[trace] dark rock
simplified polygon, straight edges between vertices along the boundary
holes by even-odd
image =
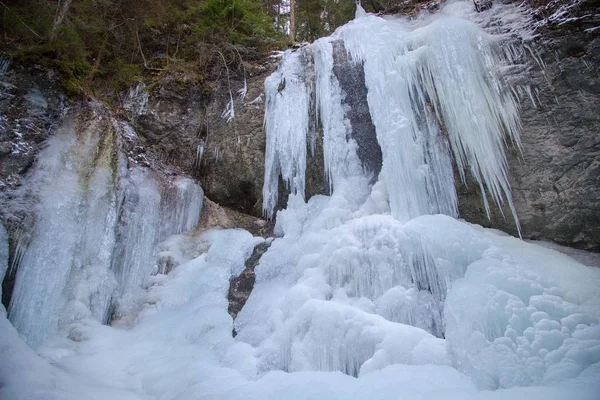
[[[600,251],[600,115],[598,107],[600,103],[600,38],[598,34],[565,24],[553,28],[546,25],[541,26],[541,37],[531,45],[529,65],[537,66],[530,69],[529,82],[535,90],[534,95],[535,105],[526,93],[521,96],[522,141],[523,155],[513,148],[508,153],[509,175],[514,203],[521,225],[523,238],[550,240],[565,245],[593,251]],[[517,231],[508,207],[504,207],[504,218],[498,210],[492,209],[491,219],[487,218],[475,183],[470,181],[465,185],[458,184],[460,214],[465,220],[490,227],[498,228],[516,235]],[[531,54],[537,55],[535,60]]]
[[[491,8],[493,4],[493,0],[473,0],[474,5],[477,12],[481,12],[487,10]]]
[[[34,162],[35,156],[42,147],[44,142],[61,122],[63,114],[68,105],[56,75],[53,71],[34,66],[26,68],[20,65],[13,65],[0,72],[0,206],[12,196],[11,191],[19,186],[24,175]],[[0,219],[5,225],[9,239],[9,259],[13,259],[20,224],[24,215],[15,215],[2,206],[0,210]],[[2,301],[7,307],[14,284],[15,271],[9,267],[2,283]]]
[[[51,134],[54,127],[60,122],[61,116],[67,104],[56,75],[53,71],[35,67],[28,69],[16,64],[0,76],[0,194],[19,185],[21,175],[30,167],[38,150],[45,139]]]
[[[138,115],[131,116],[137,133],[145,139],[144,144],[146,149],[162,156],[165,161],[176,165],[183,170],[189,173],[194,171],[197,147],[199,142],[199,137],[204,123],[203,112],[209,100],[209,94],[196,73],[182,74],[170,74],[149,89],[148,102],[146,108],[138,111]]]
[[[228,293],[228,312],[234,320],[245,304],[253,289],[255,281],[255,274],[254,270],[263,254],[268,250],[271,244],[271,241],[266,241],[255,246],[252,255],[245,261],[245,268],[239,276],[235,277],[230,280],[230,287]],[[236,333],[234,328],[233,333],[234,338]]]
[[[344,47],[343,42],[337,41],[333,43],[333,54],[334,64],[333,71],[345,95],[343,100],[344,104],[349,111],[347,115],[352,128],[351,136],[356,142],[358,146],[357,153],[364,169],[372,174],[373,178],[377,179],[382,166],[382,154],[380,146],[377,139],[376,130],[371,118],[367,97],[368,92],[365,81],[364,70],[362,63],[354,63],[349,57],[348,53]]]
[[[385,11],[385,8],[379,1],[375,0],[370,0],[369,2],[374,12],[377,13]]]
[[[162,156],[168,162],[176,165],[187,173],[199,179],[207,196],[222,205],[253,215],[261,216],[261,199],[264,164],[264,135],[263,131],[264,97],[264,80],[274,67],[270,61],[244,66],[243,71],[223,69],[221,78],[207,84],[198,72],[191,70],[166,76],[149,90],[147,107],[138,115],[132,115],[137,132],[143,137],[148,149]],[[232,99],[235,117],[229,121],[223,113]],[[245,97],[239,94],[245,88]]]
[[[233,93],[235,118],[228,122],[222,115],[230,99],[229,87],[224,85],[216,89],[212,101],[205,110],[206,131],[205,140],[206,146],[198,172],[198,176],[207,195],[221,205],[233,208],[244,213],[258,216],[262,215],[262,183],[264,176],[265,136],[263,130],[264,106],[264,83],[267,73],[247,78],[246,85],[247,91],[244,99]],[[232,83],[232,91],[236,91],[244,86],[243,81]]]

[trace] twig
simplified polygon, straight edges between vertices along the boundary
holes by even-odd
[[[138,45],[139,50],[142,57],[144,66],[146,69],[160,71],[165,71],[165,69],[163,68],[156,68],[148,66],[148,64],[142,49],[141,42],[139,36],[137,23],[136,22],[135,29],[135,33]]]
[[[42,40],[43,38],[36,32],[30,27],[17,15],[16,16],[23,25],[32,33],[37,37]],[[0,5],[1,5],[10,12],[12,12],[12,10],[2,2],[0,0]]]

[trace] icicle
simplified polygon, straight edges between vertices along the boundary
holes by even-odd
[[[247,81],[245,77],[244,76],[244,81],[243,86],[242,88],[238,90],[238,95],[241,100],[245,99],[245,98],[247,94]]]
[[[360,1],[356,3],[355,19],[363,18],[369,15],[368,14],[362,6],[361,2]]]
[[[307,146],[307,136],[309,129],[310,103],[312,84],[310,80],[310,69],[312,54],[303,49],[294,52],[288,51],[278,69],[265,82],[266,104],[265,119],[264,123],[267,137],[265,161],[265,169],[263,195],[263,211],[270,219],[277,201],[279,176],[280,174],[291,192],[304,196]]]
[[[10,66],[11,60],[3,57],[0,57],[0,79],[5,75],[7,71]]]
[[[314,51],[315,73],[316,110],[317,118],[323,129],[323,142],[324,164],[326,176],[331,192],[335,186],[336,181],[350,177],[362,174],[362,168],[356,153],[356,143],[351,137],[352,129],[350,125],[350,121],[346,118],[343,101],[344,96],[333,71],[333,48],[330,38],[325,38],[313,43]],[[311,150],[314,155],[314,138],[311,142]]]
[[[507,202],[519,227],[510,193],[504,143],[508,140],[520,149],[519,103],[510,88],[505,86],[501,74],[505,66],[515,59],[516,50],[503,48],[497,39],[485,33],[476,25],[464,19],[448,17],[441,22],[434,20],[419,27],[397,20],[388,20],[369,15],[362,15],[334,34],[296,52],[287,53],[276,72],[266,81],[267,105],[265,119],[267,149],[263,206],[266,214],[270,217],[277,198],[278,175],[288,184],[291,193],[303,194],[308,126],[308,119],[312,86],[307,80],[314,68],[316,87],[316,113],[323,128],[324,163],[329,182],[335,190],[335,179],[357,174],[353,141],[348,139],[349,123],[345,118],[343,95],[332,72],[331,45],[332,40],[342,40],[353,61],[363,63],[368,94],[368,104],[383,156],[383,170],[392,213],[398,219],[406,221],[420,215],[440,213],[457,216],[457,197],[454,187],[451,153],[464,182],[467,167],[480,187],[485,208],[489,216],[488,194],[498,207]],[[314,66],[305,59],[314,53]]]
[[[200,140],[197,146],[196,157],[194,164],[195,168],[198,169],[200,168],[202,160],[202,157],[204,153],[205,149],[205,144],[204,140]]]
[[[123,102],[123,108],[128,111],[132,114],[134,118],[145,114],[147,110],[149,98],[149,94],[145,84],[143,83],[139,83],[135,86],[130,88]]]
[[[226,120],[227,123],[229,123],[233,120],[235,116],[235,112],[233,96],[232,96],[230,92],[230,99],[221,115],[221,118]]]

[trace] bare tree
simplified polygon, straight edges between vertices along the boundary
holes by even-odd
[[[72,0],[59,0],[57,5],[57,9],[50,34],[50,39],[54,39],[57,31],[60,26],[63,22],[67,15],[72,2]]]
[[[290,38],[292,42],[295,42],[296,17],[295,16],[295,0],[290,0]]]

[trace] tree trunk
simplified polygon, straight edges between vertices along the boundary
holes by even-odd
[[[57,11],[52,27],[50,34],[50,39],[53,40],[56,36],[57,31],[60,26],[63,22],[67,15],[72,2],[72,0],[62,0],[62,2],[59,2]]]
[[[295,41],[296,20],[295,15],[295,0],[290,0],[290,38],[293,44]]]

